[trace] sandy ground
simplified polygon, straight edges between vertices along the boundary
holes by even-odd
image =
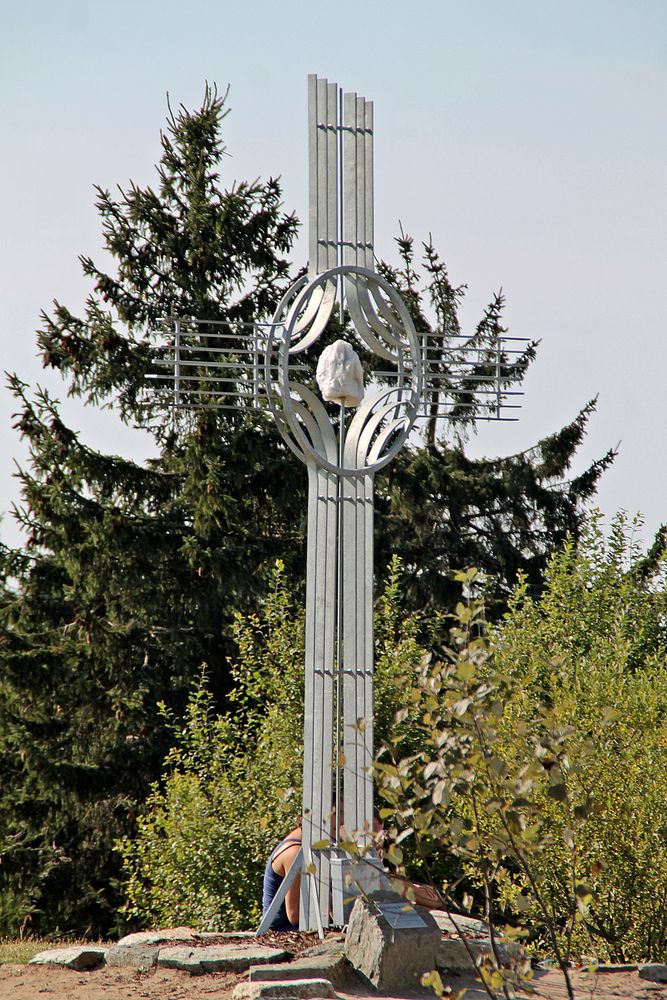
[[[230,996],[234,986],[239,980],[238,976],[226,974],[194,976],[174,970],[154,969],[147,973],[125,968],[109,968],[88,972],[75,972],[67,969],[39,966],[21,966],[5,964],[0,967],[0,1000],[34,1000],[42,997],[46,1000],[159,1000],[213,1000]]]
[[[591,974],[573,969],[571,976],[577,1000],[594,997],[598,1000],[611,1000],[611,998],[623,998],[623,1000],[665,1000],[667,996],[667,985],[661,985],[642,980],[636,972]],[[535,993],[538,997],[550,1000],[562,1000],[567,997],[562,976],[556,971],[542,972],[537,970],[533,983]]]
[[[216,1000],[230,997],[235,983],[246,977],[227,974],[196,976],[174,970],[155,969],[149,972],[110,968],[84,973],[64,969],[35,966],[1,965],[0,970],[0,1000],[138,1000]],[[634,973],[607,973],[594,977],[575,971],[573,977],[577,1000],[594,997],[598,1000],[667,1000],[667,987],[643,981]],[[562,979],[557,972],[537,972],[534,982],[535,996],[544,1000],[565,1000],[566,995]],[[469,988],[468,1000],[480,1000],[487,995],[471,980],[453,977],[448,981],[454,993],[465,986]],[[342,995],[348,1000],[360,1000],[378,996],[370,991],[360,989],[353,994],[346,992]]]
[[[104,966],[93,971],[79,972],[57,966],[0,964],[0,1000],[139,1000],[229,1000],[237,983],[247,980],[247,973],[219,973],[193,976],[186,972],[156,967],[148,971]],[[667,1000],[667,985],[655,984],[639,978],[637,972],[605,972],[592,975],[580,970],[573,970],[571,976],[577,1000]],[[563,977],[557,970],[535,970],[532,986],[535,1000],[568,1000]],[[294,957],[317,943],[312,935],[297,933],[275,933],[266,934],[261,943],[289,950]],[[489,1000],[479,982],[467,977],[452,976],[445,982],[455,996],[463,988],[467,989],[467,1000]],[[384,1000],[377,993],[360,985],[352,990],[339,991],[342,1000]],[[230,940],[223,935],[215,937],[215,943],[224,943]],[[427,1000],[434,995],[421,993],[421,1000]],[[528,995],[528,988],[522,995]]]

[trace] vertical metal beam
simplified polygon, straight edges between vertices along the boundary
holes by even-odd
[[[343,553],[342,573],[344,582],[343,599],[343,666],[344,670],[343,693],[343,742],[344,764],[344,813],[346,830],[351,831],[358,829],[357,791],[356,784],[359,763],[357,735],[354,728],[357,716],[357,672],[360,666],[358,658],[358,544],[356,514],[357,502],[357,479],[346,477],[343,481],[342,517],[346,543]]]
[[[344,478],[343,517],[345,540],[343,559],[344,588],[343,599],[344,689],[344,809],[346,830],[372,829],[372,780],[369,773],[373,755],[373,476],[367,473],[359,476]]]
[[[338,261],[338,216],[339,212],[338,197],[339,182],[338,171],[338,111],[339,107],[338,94],[339,89],[337,83],[329,83],[327,91],[327,112],[326,116],[327,126],[326,140],[327,148],[328,204],[327,215],[327,269],[336,268]]]
[[[353,93],[343,94],[338,85],[312,75],[308,77],[309,99],[309,274],[311,279],[324,270],[343,264],[352,264],[374,269],[373,230],[373,104]]]
[[[329,174],[327,114],[328,83],[327,79],[317,79],[317,131],[318,135],[317,150],[318,193],[317,200],[317,274],[322,273],[328,267],[328,249],[326,243],[328,236],[329,188],[330,179]],[[335,181],[335,175],[330,180]]]
[[[374,252],[374,156],[373,141],[374,117],[373,102],[365,101],[364,111],[365,141],[365,203],[366,209],[365,232],[366,243],[365,266],[370,270],[374,270],[375,261]]]
[[[365,475],[362,480],[364,493],[363,502],[363,510],[359,512],[358,517],[363,517],[364,523],[363,537],[365,548],[363,560],[363,605],[364,625],[363,629],[364,687],[364,712],[365,726],[363,735],[365,764],[361,778],[363,786],[363,825],[368,824],[368,829],[373,830],[373,784],[370,769],[374,754],[374,478],[370,475]]]
[[[336,644],[335,727],[335,783],[333,843],[338,846],[341,826],[343,819],[342,810],[343,775],[341,766],[343,749],[343,612],[344,605],[343,594],[343,555],[345,540],[343,517],[343,486],[342,477],[338,476],[337,487],[337,543],[336,566]],[[339,468],[344,466],[345,420],[345,408],[342,404],[339,408],[338,461]]]
[[[308,266],[310,279],[314,278],[317,273],[318,245],[318,142],[319,134],[318,130],[317,99],[318,82],[316,74],[309,74],[308,79],[308,151],[309,173],[309,249]]]
[[[357,206],[356,186],[357,174],[356,155],[357,151],[356,134],[356,94],[352,93],[343,94],[343,115],[342,132],[343,154],[343,229],[344,233],[343,250],[343,263],[349,265],[357,264],[356,249],[358,241]]]
[[[366,236],[366,166],[365,161],[366,157],[365,128],[365,99],[357,96],[356,105],[355,136],[356,156],[356,177],[355,181],[357,229],[357,241],[355,261],[359,266],[365,266],[366,260],[365,250]]]
[[[337,711],[342,711],[344,823],[348,831],[372,826],[372,783],[369,772],[373,749],[373,474],[342,476],[307,460],[309,480],[304,747],[303,838],[305,866],[313,872],[302,879],[300,929],[311,930],[330,924],[331,873],[327,853],[312,850],[313,843],[329,838],[333,792],[335,655],[340,660],[343,676]],[[309,76],[309,167],[310,189],[309,270],[311,277],[342,264],[373,268],[373,195],[372,104],[353,93],[342,95],[337,85]],[[357,328],[363,321],[353,277],[347,306]],[[343,467],[344,416],[341,412],[339,467]]]
[[[341,266],[344,262],[344,210],[343,187],[343,126],[344,114],[342,89],[339,88],[338,95],[337,161],[338,213],[337,254],[337,266]],[[339,296],[339,309],[341,328],[344,324],[345,318],[345,306],[344,279],[340,275],[338,280]]]
[[[330,599],[335,590],[337,527],[337,476],[308,462],[309,488],[309,526],[307,548],[307,595],[304,713],[303,815],[302,820],[304,855],[309,865],[315,869],[302,880],[300,920],[300,929],[317,930],[319,924],[329,926],[330,892],[330,875],[328,858],[324,852],[312,852],[312,844],[329,837],[332,799],[334,658],[336,623],[335,600]],[[312,888],[313,879],[317,890],[319,913],[315,912]]]

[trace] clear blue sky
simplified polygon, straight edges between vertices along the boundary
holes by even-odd
[[[34,334],[40,312],[56,297],[76,312],[89,289],[76,260],[79,252],[102,258],[92,186],[151,182],[169,92],[174,103],[199,104],[206,79],[231,88],[225,139],[230,153],[225,180],[281,174],[287,206],[306,218],[306,76],[314,71],[376,101],[376,252],[390,258],[399,220],[419,240],[431,233],[455,280],[469,285],[463,320],[472,327],[490,295],[502,285],[512,334],[542,339],[519,423],[485,426],[470,447],[477,454],[512,453],[559,428],[599,392],[599,405],[575,471],[621,441],[620,455],[599,491],[599,504],[607,516],[621,508],[646,514],[646,539],[667,516],[667,425],[665,398],[667,299],[667,0],[465,0],[310,3],[146,0],[100,2],[27,0],[4,4],[0,19],[0,100],[4,147],[0,165],[0,307],[1,365],[33,383],[38,378],[62,396],[65,390],[37,362]],[[65,412],[92,445],[141,457],[150,449],[141,436],[69,403]],[[0,512],[18,496],[12,461],[26,456],[10,426],[12,398],[1,390]],[[17,531],[6,516],[1,536],[15,542]]]

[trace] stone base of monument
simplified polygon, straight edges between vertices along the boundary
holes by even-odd
[[[349,921],[345,943],[345,956],[357,973],[377,990],[387,993],[396,993],[404,990],[412,992],[420,989],[422,976],[435,968],[442,933],[428,911],[416,908],[397,893],[381,891],[356,899]]]

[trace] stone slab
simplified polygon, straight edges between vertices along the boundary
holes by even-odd
[[[143,970],[152,968],[156,965],[161,944],[172,942],[187,941],[199,936],[189,925],[180,927],[137,932],[126,935],[107,950],[106,963],[112,967],[131,967]]]
[[[324,979],[303,979],[266,982],[244,982],[237,985],[234,990],[232,996],[233,1000],[283,1000],[317,998],[336,998],[337,994],[329,981]]]
[[[356,900],[350,918],[345,943],[345,956],[357,973],[378,991],[389,993],[421,989],[421,976],[435,969],[442,932],[427,910],[417,910],[398,894],[391,892],[377,892]]]
[[[240,945],[231,944],[227,945],[197,947],[185,946],[161,947],[157,959],[157,967],[178,969],[194,975],[199,974],[227,971],[242,972],[253,966],[258,966],[264,963],[287,961],[291,953],[281,949],[258,945],[244,947]]]
[[[322,979],[327,980],[338,987],[353,983],[357,978],[343,954],[342,945],[339,945],[337,953],[306,956],[302,956],[287,964],[270,964],[262,966],[251,966],[249,973],[249,979],[253,982],[262,982],[301,979]]]
[[[453,973],[469,973],[475,971],[477,960],[482,956],[492,954],[491,944],[488,938],[466,939],[465,943],[459,938],[445,938],[439,943],[437,958],[437,967]],[[496,945],[501,964],[509,964],[521,955],[521,946],[511,941],[497,941]],[[473,961],[466,948],[466,943],[472,954]]]
[[[658,983],[667,983],[667,965],[660,963],[647,963],[645,964],[640,964],[638,968],[638,974],[640,978]]]
[[[117,943],[108,949],[105,956],[106,964],[111,967],[131,967],[140,970],[147,970],[152,968],[156,965],[160,948],[159,944],[150,945],[146,944],[124,945]]]
[[[153,968],[157,963],[162,944],[184,942],[194,940],[205,940],[207,936],[221,936],[214,932],[198,932],[187,926],[138,932],[124,936],[107,950],[106,963],[112,967],[132,967],[142,970]],[[249,932],[240,932],[245,936]]]
[[[302,951],[300,955],[301,958],[339,953],[344,950],[345,933],[339,933],[337,934],[330,934],[327,939]]]
[[[195,939],[201,935],[189,926],[181,926],[174,928],[160,929],[153,931],[144,931],[132,933],[120,938],[114,947],[133,947],[145,945],[150,946],[171,941],[187,941],[191,939]]]
[[[156,960],[157,967],[175,969],[187,972],[193,975],[203,974],[203,970],[199,956],[199,949],[195,949],[187,946],[170,946],[172,947],[160,948]]]
[[[606,963],[594,966],[593,971],[595,973],[616,973],[637,971],[639,967],[637,963],[620,963],[614,964]]]
[[[102,947],[82,946],[73,946],[68,948],[50,949],[40,952],[31,959],[29,964],[42,965],[57,965],[79,971],[83,971],[96,968],[103,964],[107,949]]]
[[[475,937],[480,937],[488,934],[488,925],[485,921],[465,915],[453,914],[451,915],[445,911],[441,910],[430,910],[431,915],[440,928],[449,934],[457,934],[457,926],[461,933]]]

